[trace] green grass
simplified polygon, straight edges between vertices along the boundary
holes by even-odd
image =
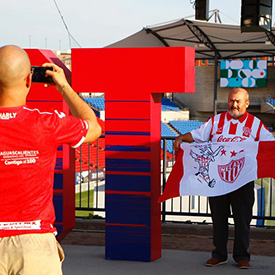
[[[88,191],[81,192],[81,196],[80,198],[80,193],[76,193],[75,196],[75,206],[78,207],[93,207],[94,191],[95,190],[90,190],[89,193],[89,198],[88,195]],[[91,213],[93,216],[93,211],[88,211],[76,210],[75,213],[76,216],[79,217],[88,217]]]

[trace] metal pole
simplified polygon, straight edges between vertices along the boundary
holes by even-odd
[[[218,74],[217,76],[218,70],[218,61],[217,54],[215,54],[214,63],[214,99],[213,114],[216,115],[217,113],[217,92],[218,78]]]
[[[164,139],[163,140],[163,176],[162,174],[163,178],[163,190],[164,192],[166,181],[166,167],[167,163],[166,165],[167,153],[167,142],[166,138]],[[165,200],[162,204],[162,223],[165,223],[166,215],[166,204]]]

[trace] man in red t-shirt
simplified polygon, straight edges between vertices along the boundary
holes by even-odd
[[[212,257],[206,262],[206,266],[218,266],[227,262],[228,218],[232,209],[235,227],[235,235],[233,253],[233,258],[237,263],[239,268],[246,269],[250,267],[250,255],[248,251],[249,243],[249,238],[250,224],[252,217],[252,211],[254,200],[254,182],[250,182],[237,190],[228,194],[222,196],[210,197],[209,200],[213,225],[213,241],[215,248],[212,253]],[[235,88],[230,93],[228,99],[228,111],[212,117],[199,128],[181,136],[177,137],[174,143],[174,150],[179,151],[179,145],[183,142],[195,142],[199,143],[211,141],[214,142],[234,142],[257,141],[269,141],[274,139],[272,134],[259,119],[247,112],[249,104],[249,94],[245,89],[239,88]]]
[[[37,109],[31,109],[26,106],[26,98],[31,87],[31,81],[32,77],[30,60],[26,52],[17,46],[5,46],[0,48],[0,180],[0,274],[26,274],[30,275],[45,274],[62,274],[61,265],[55,238],[56,230],[53,226],[55,215],[52,199],[53,193],[53,181],[57,147],[62,144],[68,144],[75,148],[83,143],[95,141],[101,135],[101,129],[92,110],[74,91],[68,83],[62,69],[55,64],[47,63],[42,66],[52,67],[53,71],[47,70],[46,75],[51,76],[56,88],[62,95],[68,105],[72,115],[66,115],[57,111],[49,112],[41,112]]]

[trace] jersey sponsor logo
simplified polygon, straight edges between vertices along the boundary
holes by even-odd
[[[228,137],[225,137],[222,135],[218,137],[217,142],[242,142],[246,140],[246,138],[244,137],[236,136],[232,138]]]
[[[18,113],[12,113],[8,112],[6,113],[0,113],[0,119],[5,120],[13,119],[16,118],[17,114]]]
[[[236,160],[231,160],[231,162],[225,165],[218,165],[218,171],[220,178],[224,181],[228,183],[234,183],[240,174],[241,171],[244,166],[245,160],[244,156],[243,158]]]
[[[23,151],[0,151],[0,158],[1,162],[5,164],[7,166],[14,165],[18,166],[24,164],[35,164],[39,158],[39,151],[35,150],[25,150]]]
[[[41,229],[41,220],[35,220],[37,221],[32,221],[14,222],[0,222],[0,230],[32,230],[37,229],[37,230]]]
[[[21,151],[0,151],[0,156],[11,156],[18,155],[22,156],[20,155],[29,156],[35,156],[39,154],[39,151],[35,150],[25,150]]]

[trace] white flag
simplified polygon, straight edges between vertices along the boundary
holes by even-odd
[[[159,202],[166,200],[173,197],[187,195],[217,196],[229,193],[241,187],[247,183],[256,179],[266,177],[271,177],[275,178],[275,171],[274,167],[275,161],[275,141],[264,141],[262,142],[229,142],[223,143],[219,142],[213,143],[191,144],[181,144],[181,149],[177,157],[176,162],[168,179],[164,192],[160,197]]]

